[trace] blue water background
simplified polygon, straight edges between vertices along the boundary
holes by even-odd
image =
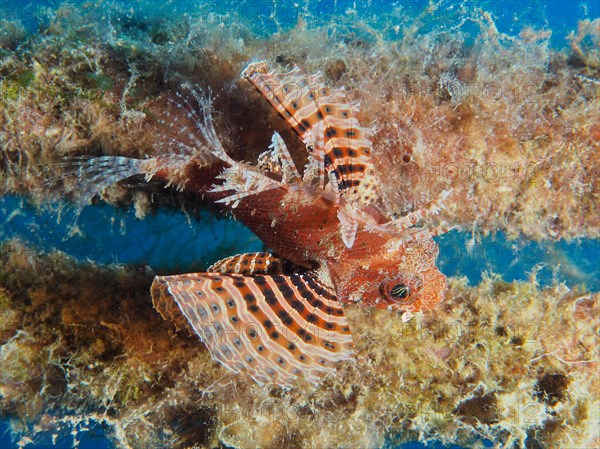
[[[162,210],[143,219],[137,219],[133,210],[116,209],[104,203],[85,207],[77,219],[72,209],[60,208],[66,204],[43,206],[38,209],[22,198],[14,196],[0,197],[0,211],[3,219],[0,225],[0,241],[16,238],[28,243],[35,252],[60,250],[80,261],[90,261],[102,264],[129,264],[148,265],[160,273],[199,271],[205,270],[213,263],[227,255],[264,250],[263,244],[248,228],[223,216],[206,211],[195,217],[186,216],[181,210]]]
[[[116,210],[103,204],[85,208],[78,222],[80,233],[68,238],[67,222],[57,223],[55,214],[37,210],[17,197],[0,198],[0,243],[9,238],[19,237],[38,250],[60,249],[78,259],[106,263],[147,264],[159,272],[179,272],[205,269],[207,265],[224,256],[221,244],[234,241],[230,249],[231,254],[262,249],[262,244],[243,226],[205,213],[198,219],[190,219],[178,211],[164,211],[144,220],[137,220],[132,211]],[[480,281],[483,272],[492,271],[501,274],[506,281],[525,279],[538,263],[546,264],[537,274],[541,284],[548,284],[560,279],[571,286],[584,283],[594,292],[600,289],[599,263],[600,244],[597,239],[541,245],[523,241],[509,242],[501,234],[470,245],[470,234],[453,232],[440,238],[440,269],[449,276],[464,275],[474,284]],[[113,4],[134,10],[131,15],[159,19],[191,12],[200,17],[212,13],[242,18],[265,36],[296,25],[298,16],[308,14],[314,22],[325,24],[334,19],[345,18],[349,24],[354,16],[381,27],[399,18],[390,14],[389,4],[402,8],[407,23],[426,9],[430,0],[382,1],[316,1],[278,2],[250,0],[165,1],[151,2],[121,0]],[[577,27],[577,20],[600,17],[600,1],[543,0],[483,1],[463,2],[470,8],[480,8],[492,13],[500,32],[515,34],[525,25],[552,30],[551,44],[557,49],[567,46],[566,36]],[[46,9],[68,4],[74,20],[83,2],[1,0],[0,19],[21,21],[31,34],[47,25]],[[98,425],[78,435],[80,449],[110,449],[114,445],[106,438],[104,426]],[[455,3],[447,2],[450,7],[440,9],[434,19],[422,31],[453,23],[459,19]],[[62,431],[56,445],[51,444],[49,435],[42,434],[29,448],[72,448],[73,440],[68,431]],[[7,421],[0,421],[0,448],[15,448],[16,444],[11,438]],[[457,446],[426,445],[410,443],[400,446],[405,449],[462,449]],[[477,32],[475,25],[467,25],[462,29]],[[386,37],[394,39],[394,30],[387,29]]]
[[[80,431],[78,435],[78,449],[112,449],[113,447],[110,441],[106,438],[105,433],[108,429],[99,424],[95,426],[88,426],[90,430]],[[50,444],[50,434],[42,434],[39,439],[47,441],[28,446],[26,448],[41,449],[65,449],[73,447],[73,438],[66,434],[69,432],[61,432],[60,441],[55,445]],[[398,446],[385,445],[382,449],[467,449],[461,446],[453,445],[446,446],[438,443],[427,445],[416,442],[402,444]],[[11,449],[16,447],[11,441],[9,435],[9,429],[6,421],[0,421],[0,449]],[[484,447],[492,447],[492,445],[484,442]]]
[[[186,216],[180,209],[162,210],[141,220],[136,218],[133,209],[115,209],[104,202],[84,208],[76,223],[76,232],[71,236],[73,213],[58,214],[56,207],[36,209],[21,197],[0,197],[0,212],[4,218],[0,224],[0,242],[17,238],[27,243],[34,252],[59,250],[79,260],[107,264],[113,263],[147,265],[160,274],[202,271],[218,260],[230,255],[267,249],[257,237],[243,225],[218,214],[204,211],[197,217]],[[537,281],[543,286],[564,281],[570,288],[583,284],[592,291],[600,291],[600,239],[588,239],[539,243],[521,240],[510,240],[502,233],[472,240],[471,234],[454,230],[435,239],[440,243],[439,267],[446,276],[466,276],[472,286],[478,284],[486,273],[499,273],[505,281],[527,280],[535,269]],[[7,244],[5,250],[10,251],[15,247]]]
[[[212,14],[228,19],[243,20],[256,32],[268,35],[291,28],[297,24],[299,18],[309,18],[311,26],[337,21],[341,18],[359,19],[377,28],[383,28],[389,21],[411,23],[413,18],[425,14],[432,2],[428,0],[300,0],[293,2],[269,0],[175,0],[155,1],[133,0],[98,1],[97,17],[100,21],[112,5],[119,5],[130,12],[131,17],[137,17],[163,19],[190,13],[202,19]],[[498,31],[515,35],[525,26],[536,28],[550,28],[552,32],[551,44],[556,48],[565,47],[565,37],[577,27],[577,21],[587,18],[594,19],[600,15],[600,3],[596,0],[581,1],[575,0],[476,0],[454,1],[444,1],[445,6],[434,11],[430,23],[431,28],[459,23],[462,13],[456,5],[462,4],[469,11],[478,9],[489,12],[494,19]],[[0,10],[0,19],[18,20],[33,34],[48,23],[47,9],[56,10],[59,5],[67,5],[66,19],[70,13],[76,21],[84,4],[88,15],[93,4],[76,0],[3,0]]]

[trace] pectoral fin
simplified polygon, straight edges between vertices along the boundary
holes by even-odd
[[[152,287],[154,305],[163,316],[181,324],[182,317],[208,348],[213,358],[234,373],[246,372],[260,384],[274,383],[289,389],[297,379],[303,377],[312,383],[318,383],[324,375],[334,372],[339,362],[353,359],[353,346],[351,334],[344,312],[331,289],[321,283],[314,272],[300,274],[284,275],[256,275],[252,276],[216,273],[198,273],[156,277]]]

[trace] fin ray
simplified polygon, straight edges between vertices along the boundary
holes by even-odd
[[[210,272],[228,274],[257,275],[262,274],[283,274],[293,270],[293,264],[287,260],[270,253],[264,252],[257,252],[253,253],[247,253],[231,256],[223,259],[210,266],[207,271]]]
[[[358,111],[358,105],[347,101],[344,90],[326,88],[320,73],[305,77],[297,66],[288,72],[280,73],[269,69],[265,62],[250,64],[241,75],[250,82],[271,104],[290,125],[309,148],[314,150],[308,156],[315,157],[317,167],[321,158],[324,162],[325,169],[335,174],[339,191],[354,194],[366,173],[373,171],[370,159],[373,131],[360,125],[355,116]]]
[[[314,273],[271,276],[267,275],[249,276],[215,273],[194,273],[181,275],[156,277],[152,288],[154,307],[165,309],[165,291],[194,331],[206,345],[214,359],[233,372],[247,371],[259,384],[274,382],[289,389],[293,383],[302,376],[315,385],[327,374],[333,373],[337,364],[345,360],[353,360],[353,346],[349,327],[343,311],[330,288],[322,284]]]

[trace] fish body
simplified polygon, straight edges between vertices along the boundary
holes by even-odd
[[[410,314],[433,307],[443,299],[446,281],[435,265],[438,249],[432,237],[446,231],[445,227],[430,229],[413,227],[422,218],[438,211],[447,192],[426,208],[392,221],[379,205],[377,177],[371,160],[373,130],[360,125],[356,117],[359,106],[347,102],[343,90],[334,91],[326,87],[319,75],[304,76],[298,68],[282,73],[268,69],[267,63],[253,63],[241,74],[281,115],[306,145],[309,162],[300,174],[281,136],[274,132],[271,146],[259,158],[258,166],[232,160],[223,147],[212,125],[209,102],[192,92],[201,111],[201,118],[196,121],[197,147],[190,157],[166,156],[137,161],[120,157],[115,167],[94,179],[102,187],[137,173],[178,186],[219,204],[251,229],[273,252],[245,254],[231,257],[217,263],[206,272],[156,277],[151,290],[155,307],[166,319],[197,334],[209,349],[213,358],[233,372],[247,371],[259,384],[275,383],[289,389],[300,376],[315,384],[334,371],[338,362],[354,360],[351,331],[340,303],[353,303],[399,311]],[[102,173],[100,160],[85,162],[79,173]],[[185,100],[182,107],[192,110],[190,101]]]

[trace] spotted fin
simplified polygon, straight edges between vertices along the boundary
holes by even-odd
[[[267,252],[258,252],[254,253],[247,253],[231,256],[221,260],[209,267],[207,271],[211,272],[227,274],[258,275],[259,274],[281,274],[290,273],[294,270],[295,266],[289,261]]]
[[[172,322],[178,331],[186,329],[192,334],[194,332],[192,327],[170,294],[168,286],[166,282],[158,282],[155,280],[151,287],[151,294],[154,307],[164,319]]]
[[[320,74],[305,77],[297,67],[286,73],[279,73],[270,70],[265,62],[249,64],[242,74],[271,104],[288,122],[309,148],[313,149],[312,156],[318,166],[321,159],[327,172],[334,172],[337,182],[337,186],[340,192],[355,189],[360,185],[364,176],[372,170],[371,157],[373,130],[361,126],[355,117],[358,111],[358,104],[349,104],[342,89],[333,90],[326,87]]]
[[[246,372],[259,384],[274,383],[289,389],[297,379],[303,377],[316,385],[324,375],[334,372],[337,364],[345,360],[353,360],[353,347],[351,334],[344,312],[331,289],[322,284],[314,273],[283,275],[262,275],[250,276],[215,273],[195,273],[172,276],[157,276],[152,287],[153,301],[156,307],[165,317],[164,308],[168,308],[173,316],[178,317],[174,304],[194,331],[206,345],[214,359],[234,373]]]

